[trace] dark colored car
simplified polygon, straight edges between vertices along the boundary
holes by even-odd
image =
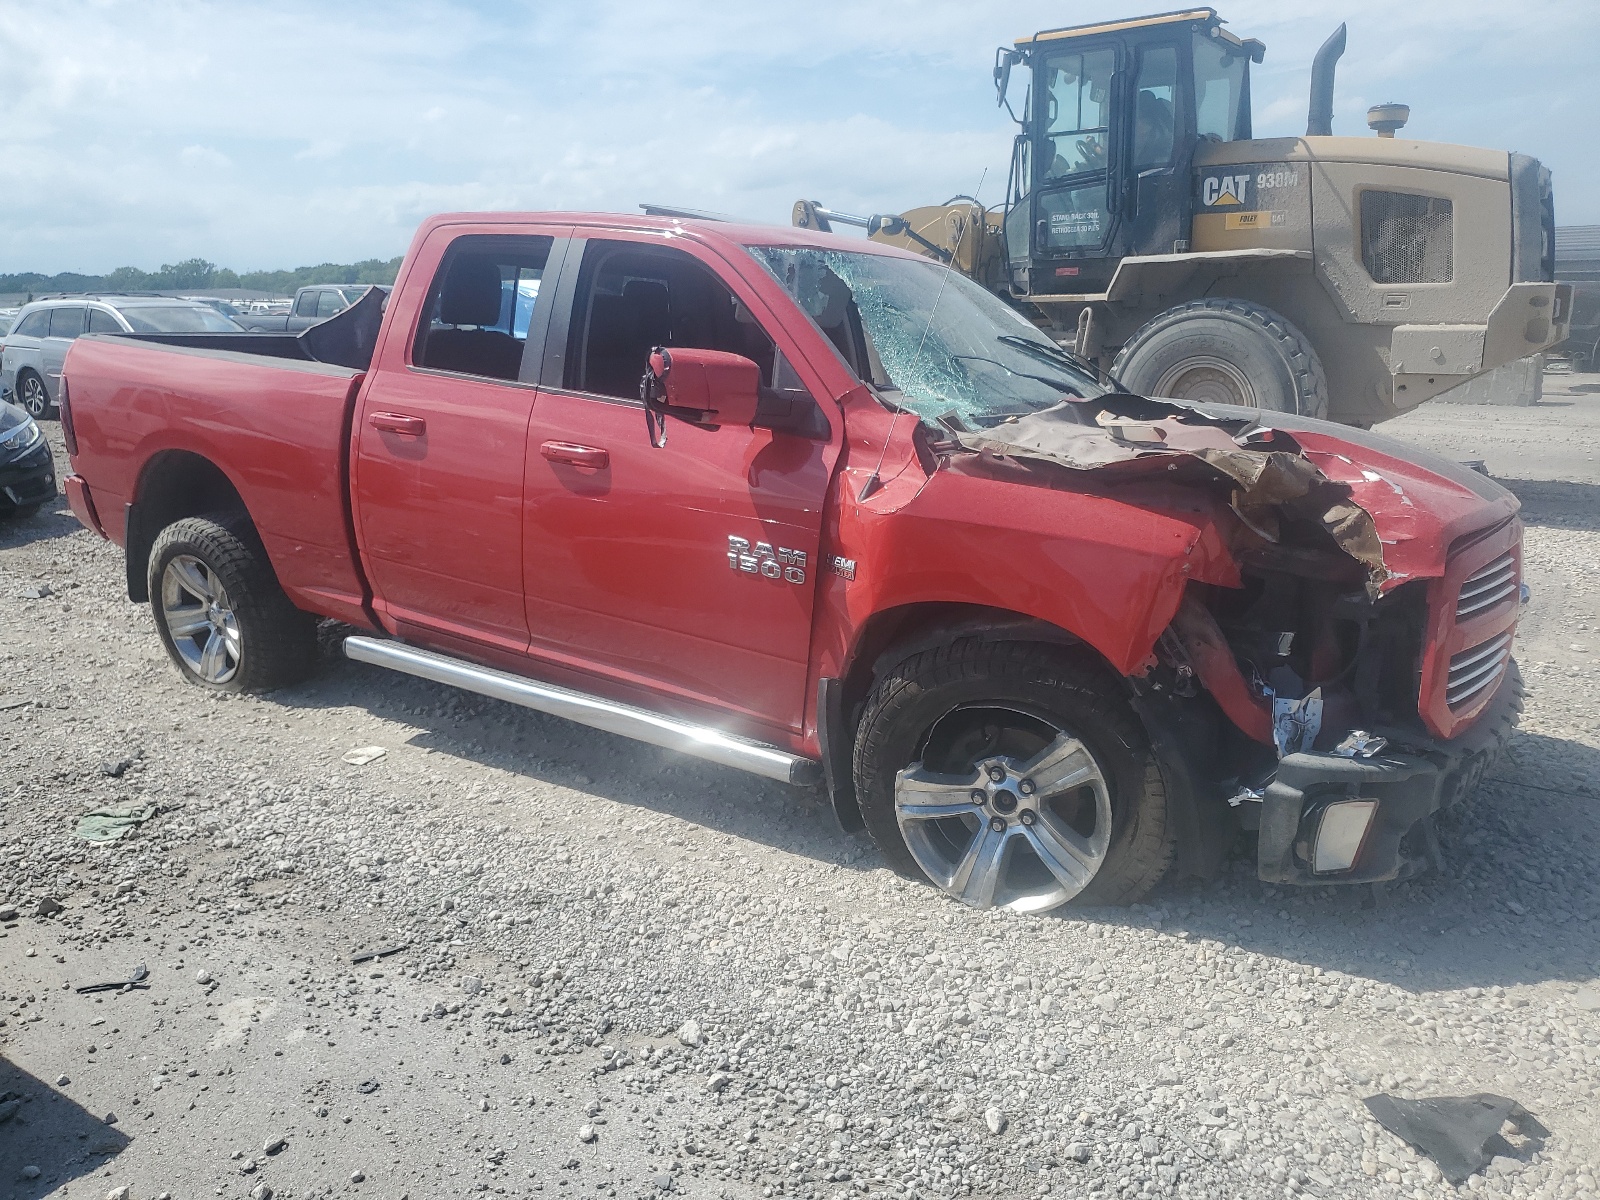
[[[52,454],[42,431],[32,417],[16,405],[0,402],[0,517],[29,516],[56,494],[56,481]]]
[[[286,313],[258,314],[242,314],[237,319],[246,328],[252,331],[297,333],[332,317],[354,304],[373,286],[386,294],[391,290],[388,285],[308,285],[298,289],[291,310]]]

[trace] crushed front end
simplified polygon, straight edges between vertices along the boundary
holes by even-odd
[[[1258,832],[1258,870],[1263,881],[1301,884],[1367,883],[1410,877],[1438,860],[1433,814],[1469,795],[1509,740],[1522,706],[1522,684],[1511,651],[1522,600],[1521,523],[1514,496],[1485,477],[1381,437],[1294,418],[1113,395],[1079,406],[1068,426],[1032,417],[963,441],[969,450],[1055,463],[1135,495],[1154,476],[1227,496],[1224,538],[1237,570],[1237,584],[1189,581],[1173,619],[1129,684],[1173,789],[1191,798],[1194,841],[1216,843],[1237,826]]]

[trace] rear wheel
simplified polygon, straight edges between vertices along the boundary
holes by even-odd
[[[1282,315],[1261,306],[1237,299],[1206,299],[1186,303],[1156,316],[1134,333],[1115,360],[1111,373],[1131,392],[1144,395],[1241,406],[1325,418],[1328,406],[1327,386],[1320,360],[1305,335]]]
[[[211,516],[182,519],[163,530],[152,546],[147,583],[159,635],[171,658],[188,681],[213,690],[235,692],[264,691],[299,681],[309,674],[316,661],[316,625],[314,617],[293,607],[279,585],[254,530],[237,518]]]
[[[888,861],[905,874],[927,878],[948,894],[974,907],[1039,913],[1075,900],[1095,904],[1135,902],[1161,879],[1175,852],[1164,787],[1142,728],[1119,688],[1066,649],[1051,645],[988,642],[968,637],[947,647],[912,655],[884,672],[864,708],[855,749],[854,776],[867,828]]]
[[[19,373],[17,383],[19,405],[35,419],[42,419],[48,414],[52,406],[42,378],[33,371],[24,371]]]

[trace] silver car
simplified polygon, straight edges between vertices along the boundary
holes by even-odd
[[[16,403],[37,419],[54,413],[63,362],[72,340],[85,333],[195,333],[246,332],[238,323],[205,304],[167,296],[99,293],[39,300],[22,307],[0,347],[0,398]]]

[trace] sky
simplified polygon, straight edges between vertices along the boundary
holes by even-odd
[[[995,47],[1037,30],[1139,13],[1138,0],[1009,0],[978,6],[967,0],[816,0],[803,4],[750,0],[500,0],[348,0],[335,4],[294,0],[0,0],[0,272],[146,268],[197,256],[240,271],[400,255],[422,217],[443,210],[632,210],[647,200],[782,222],[801,196],[847,212],[893,212],[976,191],[987,204],[1001,201],[1014,126],[995,102],[991,74]],[[1262,39],[1269,49],[1253,77],[1257,137],[1304,133],[1311,56],[1340,20],[1349,23],[1348,49],[1338,68],[1334,132],[1366,135],[1366,107],[1392,99],[1412,105],[1408,136],[1533,153],[1554,170],[1558,224],[1600,223],[1600,122],[1596,122],[1600,0],[1347,0],[1335,5],[1288,0],[1239,0],[1219,9],[1237,35]]]

